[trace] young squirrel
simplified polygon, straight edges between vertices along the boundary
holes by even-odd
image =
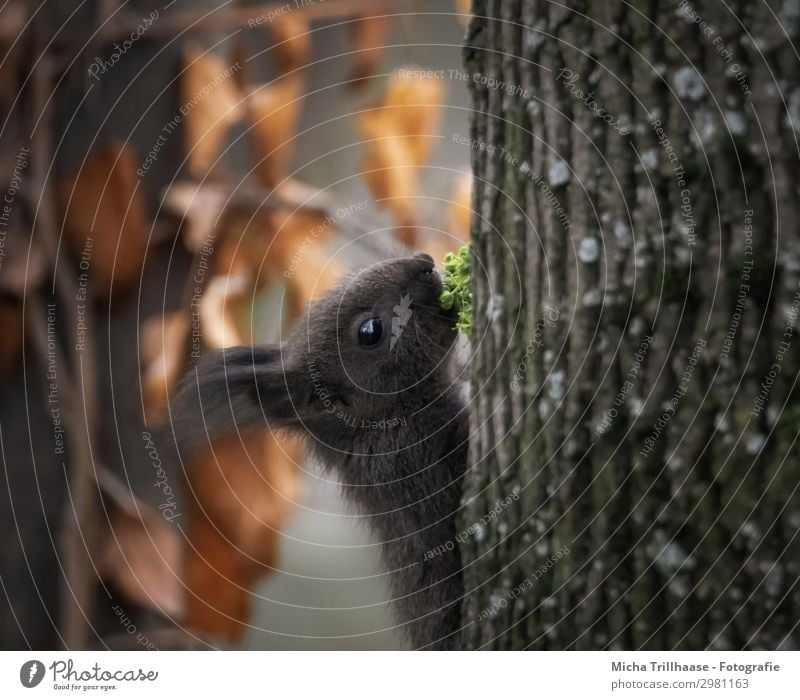
[[[311,306],[281,345],[232,348],[206,355],[182,382],[170,406],[173,435],[182,454],[224,433],[253,426],[266,426],[303,435],[320,462],[337,473],[345,495],[367,519],[381,546],[383,562],[388,571],[395,616],[416,649],[456,649],[459,645],[463,588],[455,522],[460,505],[468,442],[467,416],[452,356],[456,343],[455,312],[443,312],[438,303],[443,286],[429,255],[383,261],[341,282]]]

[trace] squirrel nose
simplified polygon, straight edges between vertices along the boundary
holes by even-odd
[[[424,263],[423,270],[425,272],[431,272],[434,268],[434,261],[432,257],[426,253],[418,253],[413,256],[415,260],[418,260]]]

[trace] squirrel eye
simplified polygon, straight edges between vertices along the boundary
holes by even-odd
[[[359,342],[363,346],[368,347],[372,347],[378,344],[382,337],[382,323],[380,318],[373,318],[364,322],[360,327],[358,333]]]

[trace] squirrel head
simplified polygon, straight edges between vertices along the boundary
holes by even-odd
[[[360,404],[373,409],[408,402],[426,386],[437,384],[456,336],[453,314],[442,310],[438,304],[443,285],[430,256],[418,254],[412,257],[379,262],[345,279],[310,308],[305,320],[295,326],[286,347],[291,356],[313,362],[317,372],[315,384],[324,383],[341,400],[352,406]]]
[[[169,407],[177,444],[195,444],[231,430],[258,425],[304,431],[328,444],[337,444],[362,421],[389,421],[402,418],[435,400],[450,385],[449,355],[456,342],[455,313],[443,311],[439,305],[442,283],[430,255],[418,254],[379,262],[345,278],[311,306],[280,345],[231,348],[207,354],[181,384]]]

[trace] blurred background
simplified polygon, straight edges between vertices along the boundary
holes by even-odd
[[[202,454],[176,459],[158,429],[169,420],[169,398],[179,377],[208,349],[277,340],[309,302],[349,269],[421,249],[438,259],[468,238],[470,211],[467,81],[462,72],[461,45],[468,16],[464,2],[441,1],[315,0],[263,3],[199,0],[50,0],[39,5],[10,0],[0,10],[0,100],[3,116],[0,151],[8,178],[0,221],[0,312],[6,329],[0,350],[0,444],[5,486],[1,489],[0,640],[3,648],[99,648],[398,649],[406,644],[392,625],[377,549],[359,519],[341,502],[336,484],[305,459],[303,445],[264,431],[218,440]]]

